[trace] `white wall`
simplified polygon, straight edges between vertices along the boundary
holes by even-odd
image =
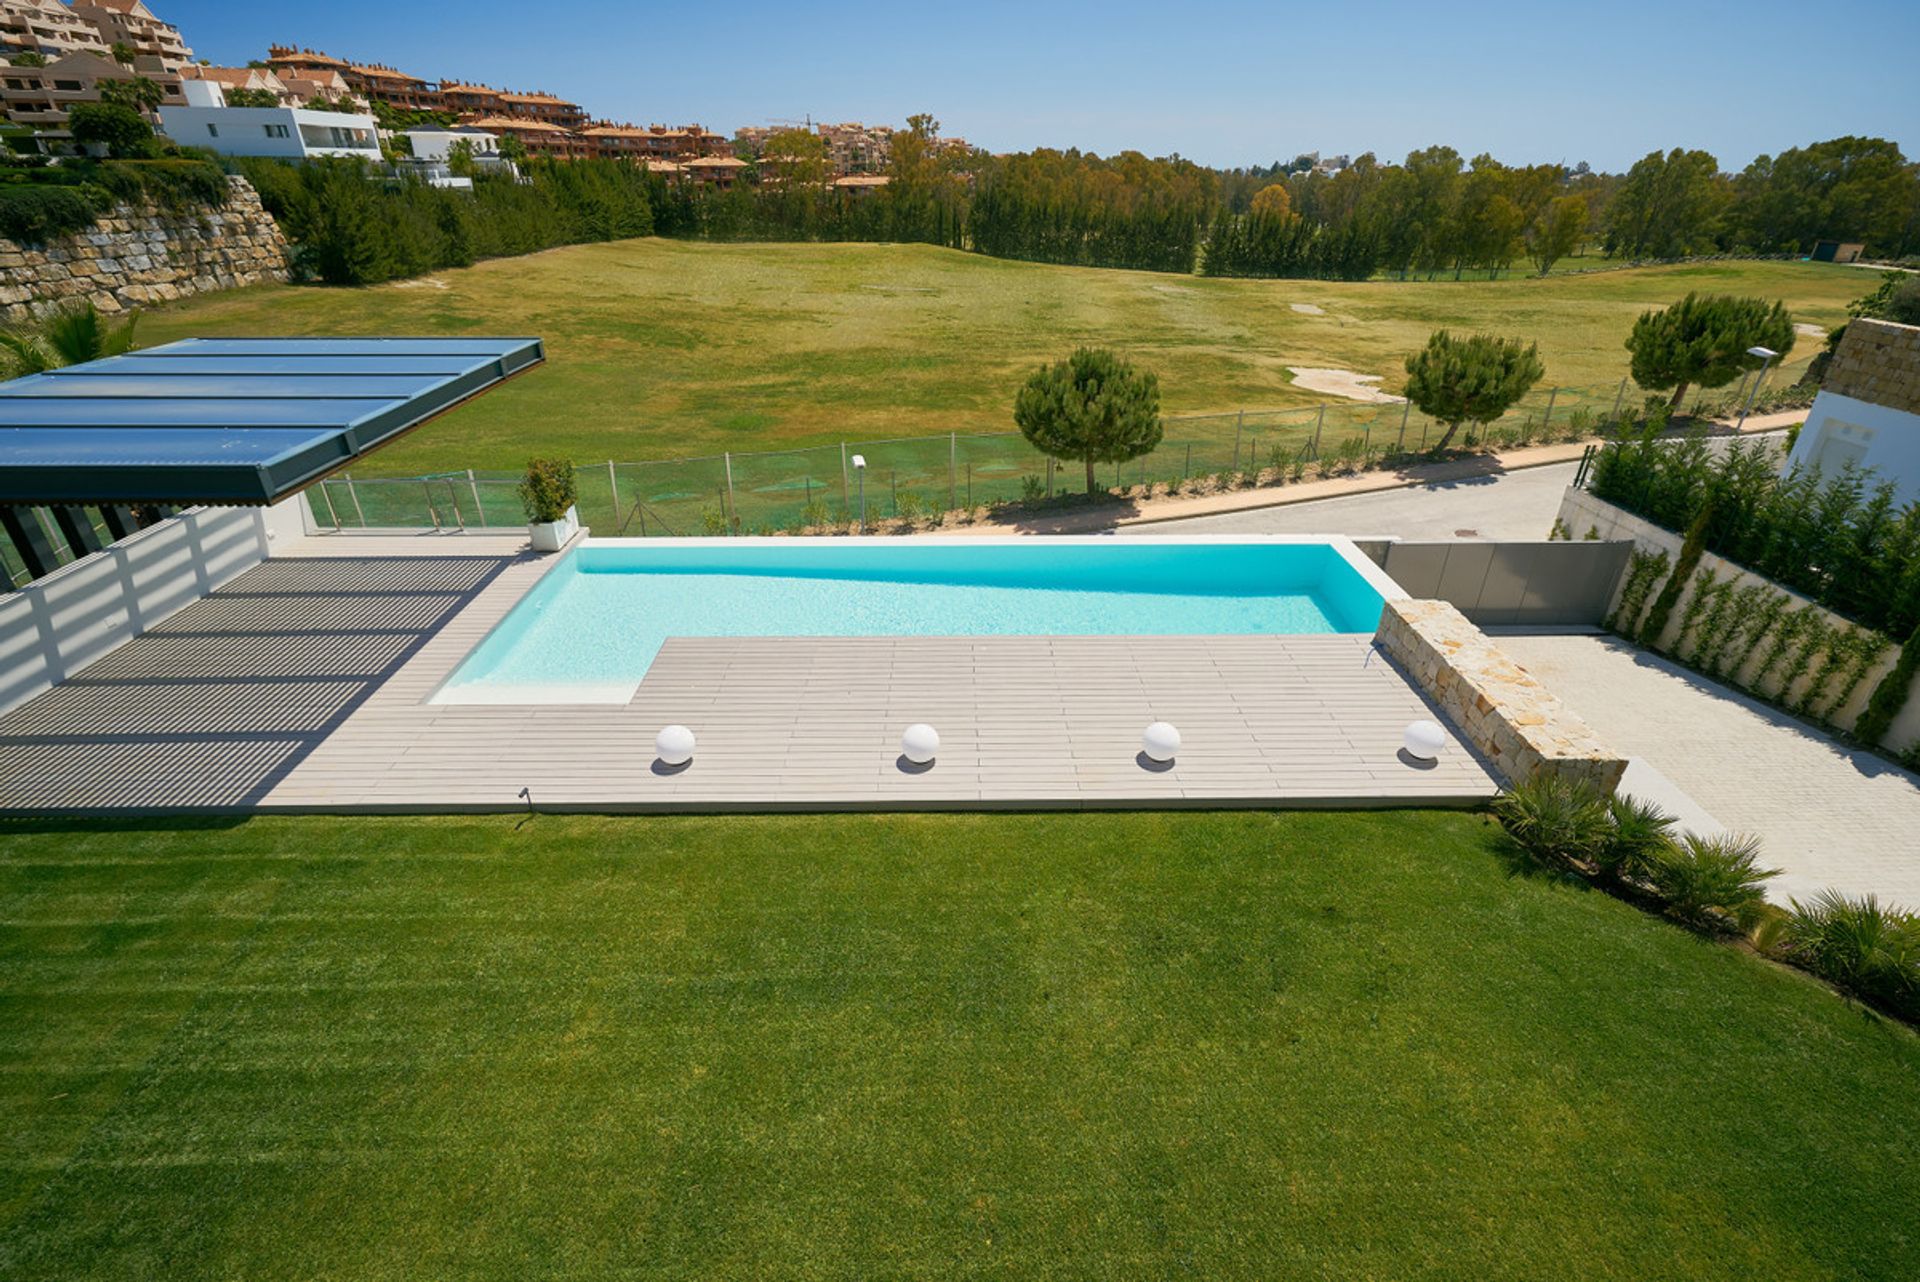
[[[1670,562],[1677,561],[1684,538],[1578,488],[1567,488],[1558,517],[1578,540],[1593,528],[1603,540],[1631,540],[1644,552],[1666,551]],[[1818,611],[1829,625],[1850,629],[1858,626],[1786,587],[1749,571],[1711,552],[1703,552],[1697,569],[1713,570],[1719,582],[1733,581],[1738,589],[1759,582],[1787,594],[1789,610],[1810,609]],[[1833,725],[1850,730],[1860,717],[1880,680],[1895,666],[1902,651],[1901,638],[1896,638],[1873,664],[1845,706],[1824,714]],[[1789,691],[1780,689],[1777,672],[1758,683],[1756,669],[1771,648],[1763,643],[1731,676],[1739,686],[1788,703],[1800,696],[1819,675],[1817,670],[1802,676]],[[1897,752],[1920,740],[1920,686],[1894,719],[1881,745]],[[1689,582],[1682,591],[1658,645],[1671,646],[1677,638],[1695,587]],[[1629,575],[1623,574],[1608,607],[1609,616],[1617,609]],[[1643,608],[1654,600],[1650,593]]]
[[[1824,475],[1837,475],[1849,458],[1876,471],[1874,482],[1893,482],[1898,503],[1920,500],[1920,416],[1823,390],[1819,392],[1787,462],[1790,468],[1819,466]]]
[[[496,135],[479,131],[463,132],[417,128],[406,131],[415,160],[445,163],[455,143],[462,141],[469,142],[476,160],[485,161],[498,159],[498,140]]]
[[[304,496],[296,495],[269,508],[241,507],[196,508],[147,528],[0,599],[0,713],[11,710],[266,559],[277,545],[309,532]]]
[[[378,161],[381,157],[374,118],[368,115],[278,107],[269,108],[164,106],[160,110],[162,131],[181,145],[205,147],[224,155],[273,157],[299,159],[317,156],[349,156]],[[333,129],[348,129],[365,135],[363,144],[338,146],[330,138]],[[269,131],[284,131],[284,137]]]

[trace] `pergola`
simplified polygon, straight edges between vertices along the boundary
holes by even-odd
[[[50,572],[62,562],[54,531],[76,558],[128,534],[187,505],[271,504],[319,480],[454,405],[543,360],[538,338],[247,338],[191,339],[0,383],[0,526],[31,580]]]

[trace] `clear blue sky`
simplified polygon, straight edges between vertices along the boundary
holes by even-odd
[[[1326,0],[1322,3],[1001,3],[681,3],[335,0],[316,5],[150,0],[150,7],[181,27],[198,55],[225,64],[263,56],[269,42],[299,43],[357,59],[385,61],[427,78],[455,76],[567,95],[603,117],[733,128],[798,118],[898,123],[914,111],[932,111],[946,130],[996,151],[1075,145],[1106,154],[1129,147],[1224,166],[1280,160],[1308,150],[1398,157],[1436,141],[1514,162],[1583,160],[1616,171],[1655,147],[1704,147],[1734,170],[1759,153],[1848,133],[1880,135],[1920,154],[1920,0],[1834,0],[1819,4],[1537,0],[1503,4]]]

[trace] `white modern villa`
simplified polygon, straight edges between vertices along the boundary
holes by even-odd
[[[227,107],[220,84],[212,80],[189,79],[181,83],[188,102],[186,106],[163,106],[160,110],[161,131],[181,145],[208,148],[221,155],[282,158],[296,160],[330,157],[358,158],[377,162],[382,159],[376,123],[371,115],[293,107]]]

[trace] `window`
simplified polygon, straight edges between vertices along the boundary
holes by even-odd
[[[287,138],[289,134],[288,126],[282,124],[268,124],[263,127],[268,138]]]
[[[212,123],[208,123],[207,128],[209,135],[216,137],[218,136],[218,129],[216,124]]]
[[[54,87],[56,91],[69,92],[80,92],[83,88],[82,82],[75,80],[54,80]]]

